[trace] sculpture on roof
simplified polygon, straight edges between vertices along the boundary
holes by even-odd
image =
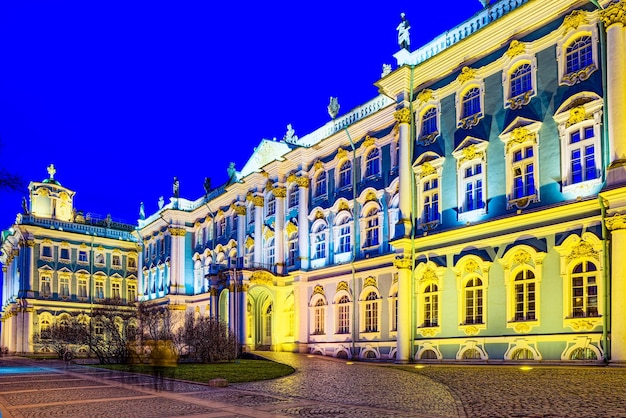
[[[205,177],[204,183],[203,185],[205,192],[206,195],[208,196],[208,195],[212,189],[211,188],[211,180],[209,177]]]
[[[284,137],[283,136],[283,141],[289,143],[294,143],[298,140],[298,136],[296,134],[295,136],[295,131],[290,123],[287,126],[287,131]]]
[[[332,97],[331,95],[330,100],[330,102],[327,108],[329,114],[333,120],[337,117],[340,107],[337,97]]]
[[[227,170],[229,180],[234,178],[236,174],[235,162],[230,162],[229,166]]]
[[[410,25],[404,13],[400,13],[401,21],[396,28],[398,32],[398,43],[400,47],[410,52],[410,35],[409,33]]]
[[[179,196],[179,181],[176,176],[175,178],[174,176],[173,183],[173,194],[175,198],[178,198]]]
[[[55,179],[54,178],[55,172],[56,174],[56,168],[55,170],[54,164],[50,164],[47,168],[47,170],[51,180]]]
[[[159,209],[162,209],[164,205],[164,197],[162,196],[160,196],[158,201],[158,205]]]
[[[140,205],[139,215],[141,220],[145,220],[145,215],[144,202],[141,202]]]

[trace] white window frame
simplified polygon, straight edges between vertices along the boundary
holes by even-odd
[[[526,208],[529,204],[540,200],[540,178],[539,155],[539,143],[538,132],[541,126],[541,122],[535,122],[512,129],[500,135],[501,140],[505,143],[505,173],[507,204],[507,210],[516,207],[519,209]],[[530,194],[525,194],[520,197],[515,197],[515,180],[518,176],[522,176],[524,181],[523,184],[526,189],[529,183],[526,180],[528,172],[528,167],[532,164],[533,168],[533,185],[534,193]],[[514,161],[517,152],[522,152],[522,159],[518,161]],[[525,157],[529,148],[532,149],[532,157]]]
[[[350,259],[353,245],[352,238],[353,218],[350,213],[346,211],[341,212],[337,216],[335,220],[334,233],[334,242],[335,262],[337,263],[344,262]]]
[[[598,52],[598,41],[599,37],[596,22],[591,20],[589,12],[576,11],[573,13],[584,13],[586,21],[574,28],[570,27],[558,41],[556,47],[558,67],[559,85],[571,86],[588,79],[593,73],[599,69]],[[590,37],[591,41],[591,45],[592,63],[576,71],[570,72],[567,71],[567,48],[579,39],[586,36]]]
[[[434,228],[442,222],[442,177],[443,165],[445,158],[428,153],[423,155],[418,161],[414,169],[416,176],[418,220],[418,228],[425,230],[430,230]],[[434,216],[429,216],[428,220],[425,220],[426,204],[430,207],[433,203],[435,195],[437,202],[436,219],[430,219]],[[426,184],[432,185],[436,181],[436,187],[429,187],[428,190],[423,190]]]
[[[455,96],[455,100],[457,119],[457,128],[470,129],[478,125],[478,124],[485,114],[485,107],[484,98],[485,94],[484,81],[474,76],[466,80],[457,91]],[[465,99],[466,95],[473,89],[477,89],[478,101],[480,107],[478,112],[468,115],[464,115]]]
[[[361,223],[362,227],[362,239],[363,237],[362,248],[371,250],[380,247],[382,242],[382,225],[384,221],[383,213],[379,206],[375,202],[370,203],[368,202],[363,208],[362,212],[364,216]],[[372,239],[372,235],[376,237],[376,241]]]
[[[327,196],[328,192],[328,176],[325,170],[319,170],[316,174],[314,178],[314,198],[319,199]],[[321,176],[323,176],[323,180],[321,180]]]
[[[492,262],[484,261],[480,257],[473,255],[467,255],[462,257],[457,262],[454,268],[457,280],[458,304],[457,308],[459,329],[467,335],[476,335],[482,330],[487,329],[488,309],[489,269]],[[471,288],[482,291],[482,322],[467,323],[467,294],[469,281],[477,279],[481,281],[480,286],[474,286]]]
[[[363,171],[365,179],[372,178],[376,178],[380,176],[382,171],[381,162],[381,152],[379,148],[375,146],[373,146],[364,151],[364,164]],[[378,168],[375,172],[373,169],[373,164]],[[373,157],[370,156],[374,153],[378,153]]]
[[[380,293],[376,287],[372,286],[366,286],[361,293],[361,296],[359,301],[360,321],[360,334],[366,334],[365,337],[372,338],[377,338],[381,332],[381,300]]]
[[[417,265],[415,271],[415,276],[418,282],[417,289],[417,298],[419,306],[417,313],[417,331],[424,337],[433,337],[440,333],[442,328],[442,316],[443,294],[442,290],[443,278],[446,268],[439,266],[431,261]],[[436,313],[437,323],[427,323],[426,307],[430,303],[431,305],[434,297],[437,301]],[[433,291],[433,285],[438,289]],[[425,291],[430,288],[430,292]]]
[[[504,91],[503,100],[504,98],[504,107],[516,110],[530,103],[531,99],[537,95],[537,61],[535,51],[529,49],[531,44],[522,43],[518,41],[513,41],[510,46],[509,50],[505,53],[504,62],[504,67],[502,73],[502,83]],[[513,97],[512,84],[513,74],[524,65],[530,65],[530,77],[531,89]]]
[[[337,189],[341,190],[346,189],[352,187],[353,176],[353,172],[352,161],[348,159],[343,159],[339,164],[337,170]]]
[[[352,300],[348,292],[343,291],[336,294],[335,305],[336,320],[335,323],[335,334],[338,336],[343,336],[350,337],[352,328],[353,325],[351,320]]]
[[[326,265],[329,252],[329,242],[330,230],[325,220],[323,219],[317,219],[311,227],[311,237],[310,241],[311,249],[311,259],[310,263],[312,268],[318,268]],[[323,256],[319,257],[321,248],[323,248]]]

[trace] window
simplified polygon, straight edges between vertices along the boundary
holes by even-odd
[[[571,351],[570,360],[598,360],[598,357],[594,350],[588,347],[586,348],[578,347]]]
[[[347,217],[343,217],[343,219],[339,222],[337,230],[337,248],[336,253],[346,253],[351,251],[351,230],[350,219]]]
[[[528,269],[524,269],[516,274],[514,281],[514,321],[532,321],[536,320],[536,281],[534,273]]]
[[[589,261],[578,263],[573,269],[571,276],[571,307],[572,317],[595,317],[599,316],[598,309],[598,285],[597,280],[599,279],[596,265]]]
[[[100,252],[96,254],[95,259],[95,263],[98,265],[104,265],[104,254],[101,252]]]
[[[82,299],[84,299],[88,297],[87,288],[87,279],[81,278],[78,279],[77,290],[77,296]]]
[[[94,320],[94,333],[97,335],[102,335],[104,332],[104,328],[102,322],[98,320]]]
[[[374,148],[367,154],[366,161],[365,173],[366,177],[371,177],[380,175],[380,152],[378,148]]]
[[[222,216],[219,221],[217,227],[217,236],[220,237],[224,236],[226,232],[226,218],[223,216]]]
[[[321,197],[326,195],[327,191],[327,178],[326,173],[325,171],[321,171],[317,176],[315,179],[315,197]]]
[[[352,165],[351,161],[346,160],[341,166],[339,170],[339,188],[349,187],[352,182]]]
[[[59,296],[63,298],[68,298],[70,295],[70,278],[66,276],[64,276],[59,279]]]
[[[339,300],[337,304],[337,309],[338,313],[337,320],[338,318],[337,329],[337,334],[350,334],[350,301],[348,296],[344,295]]]
[[[248,224],[254,224],[255,220],[256,207],[254,204],[250,206],[248,213]]]
[[[113,268],[117,268],[117,269],[121,268],[121,256],[118,254],[113,254],[112,257],[112,264]]]
[[[365,238],[364,247],[371,247],[378,246],[380,242],[379,239],[379,214],[378,208],[371,208],[368,212],[366,216],[365,223]]]
[[[51,322],[49,318],[50,317],[44,316],[39,320],[40,333],[42,338],[46,339],[50,338],[50,330]]]
[[[40,292],[41,296],[46,297],[52,296],[51,295],[51,277],[49,276],[42,276],[41,279],[41,283]]]
[[[532,80],[532,66],[528,63],[524,63],[516,68],[511,74],[510,79],[510,91],[511,99],[515,99],[517,97],[525,95],[533,91]]]
[[[130,256],[127,258],[128,268],[128,269],[132,270],[136,270],[137,268],[137,260],[134,256]]]
[[[135,284],[129,284],[127,290],[127,301],[130,303],[132,303],[136,301],[137,293]]]
[[[70,259],[70,249],[68,248],[61,248],[59,258],[64,261],[69,261]]]
[[[88,263],[88,255],[87,251],[83,250],[79,250],[78,255],[78,262],[82,264],[84,264]]]
[[[421,126],[419,140],[430,144],[439,133],[438,131],[437,120],[437,108],[433,106],[427,109],[423,114],[421,120]]]
[[[391,311],[391,324],[390,331],[397,331],[398,315],[398,296],[397,291],[392,294],[392,295],[390,299]]]
[[[325,224],[321,224],[315,229],[314,236],[314,240],[313,238],[314,244],[314,259],[324,259],[326,256],[326,231],[327,229]]]
[[[319,298],[314,306],[314,335],[321,335],[325,333],[325,329],[324,325],[325,321],[325,304],[323,299]]]
[[[422,209],[422,223],[426,224],[439,221],[439,182],[437,177],[434,177],[422,182],[423,187],[422,200],[423,204]]]
[[[298,233],[294,233],[289,237],[288,246],[288,251],[287,264],[290,266],[295,266],[298,258]]]
[[[461,101],[462,107],[462,119],[466,119],[468,118],[475,117],[481,113],[480,93],[480,89],[477,87],[473,87],[468,90],[463,96]]]
[[[378,332],[378,298],[376,292],[370,292],[366,298],[365,309],[364,328],[364,332]]]
[[[594,130],[594,126],[586,126],[570,133],[570,139],[569,144],[571,159],[570,158],[571,172],[571,184],[574,184],[596,179],[599,177],[596,158],[597,149]]]
[[[475,276],[467,281],[464,287],[464,307],[465,317],[464,324],[483,324],[483,287],[482,280]]]
[[[235,212],[232,216],[232,220],[231,235],[235,236],[236,238],[238,231],[238,214],[236,213]]]
[[[565,51],[566,67],[566,74],[577,72],[593,64],[592,44],[592,40],[590,36],[583,36],[576,39],[566,47]]]
[[[535,183],[535,169],[534,146],[526,146],[513,152],[513,199],[519,199],[535,195],[536,188]]]
[[[266,262],[270,267],[270,268],[274,266],[275,262],[275,243],[274,238],[269,238],[266,242],[266,246],[265,250],[266,252]]]
[[[467,212],[485,208],[485,204],[483,194],[483,186],[485,178],[483,171],[483,161],[478,162],[474,161],[461,167],[461,173],[462,177],[461,182],[461,189],[463,192],[463,198],[461,208],[461,212]]]
[[[294,208],[298,206],[299,204],[299,187],[298,185],[294,185],[290,190],[289,195],[289,208]]]
[[[271,194],[267,197],[266,204],[266,216],[270,216],[275,215],[276,209],[276,199],[274,195],[270,193]]]
[[[439,321],[438,320],[439,316],[438,312],[439,306],[439,299],[438,286],[435,284],[431,284],[426,287],[423,293],[423,302],[424,316],[423,327],[435,327],[439,325]]]
[[[95,290],[94,297],[97,299],[104,299],[104,281],[102,280],[95,280]]]
[[[121,285],[119,282],[115,282],[111,284],[111,298],[114,299],[121,299]]]
[[[41,257],[43,258],[52,259],[52,246],[47,244],[44,244],[41,248]]]

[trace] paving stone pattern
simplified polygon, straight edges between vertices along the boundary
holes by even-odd
[[[312,417],[335,418],[368,417],[384,418],[399,417],[626,417],[626,368],[534,366],[531,370],[523,371],[519,367],[502,365],[491,366],[435,365],[420,368],[387,364],[362,363],[324,357],[284,353],[257,353],[297,368],[292,375],[270,381],[233,384],[226,388],[211,388],[207,385],[177,380],[164,380],[165,387],[156,391],[152,376],[115,372],[59,362],[35,362],[14,357],[0,358],[0,410],[2,418],[61,417],[71,418],[122,417],[136,418],[167,417],[215,418],[220,417]],[[15,373],[16,366],[32,373]]]

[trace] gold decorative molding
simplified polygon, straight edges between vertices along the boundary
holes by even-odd
[[[470,68],[466,66],[462,68],[461,72],[457,78],[458,81],[462,84],[468,81],[476,78],[477,70],[475,69]]]
[[[478,268],[478,263],[474,260],[469,259],[464,265],[464,272],[467,273],[471,273],[475,272]]]
[[[577,30],[580,25],[588,24],[590,22],[586,18],[586,14],[581,10],[575,10],[569,15],[565,17],[563,24],[564,28],[565,28],[564,33],[566,33],[570,30]]]
[[[344,291],[349,292],[350,290],[347,282],[346,281],[342,281],[337,284],[336,291],[337,292],[344,290]]]
[[[536,133],[531,132],[527,129],[522,127],[517,128],[513,129],[509,140],[506,145],[506,152],[508,153],[511,147],[528,142],[536,143],[537,135]]]
[[[315,215],[315,219],[325,219],[325,217],[322,211],[321,210],[317,210]]]
[[[425,89],[421,91],[417,94],[417,99],[420,104],[426,103],[434,99],[434,94],[433,90],[429,89]]]
[[[318,294],[325,296],[324,289],[321,285],[316,285],[313,290],[313,295]]]
[[[570,115],[566,123],[566,127],[569,127],[573,125],[585,121],[594,117],[591,115],[587,114],[583,106],[578,106],[570,110]]]
[[[404,123],[410,123],[411,117],[411,113],[409,109],[408,108],[404,108],[394,112],[394,117],[397,122],[401,124]]]
[[[594,259],[598,261],[600,260],[600,256],[598,252],[593,247],[593,246],[585,241],[580,241],[572,250],[570,254],[567,257],[568,263],[572,261],[580,258],[589,257]]]
[[[248,248],[254,245],[255,241],[251,236],[247,236],[245,243],[245,247]]]
[[[522,323],[517,323],[513,328],[514,332],[518,333],[519,334],[525,334],[529,332],[530,332],[531,328],[528,324],[521,322]]]
[[[337,152],[336,157],[337,160],[341,160],[345,158],[347,158],[347,152],[346,150],[342,148],[338,148]]]
[[[280,198],[285,198],[286,196],[286,188],[284,187],[275,187],[272,191],[275,197]]]
[[[514,263],[519,264],[527,264],[531,258],[530,254],[527,251],[523,250],[518,250],[515,254],[513,258]]]
[[[263,207],[264,205],[264,197],[259,195],[254,195],[250,193],[246,196],[247,200],[253,203],[253,205],[259,207]]]
[[[265,229],[264,234],[263,236],[266,241],[271,238],[274,237],[275,233],[273,230],[266,226]]]
[[[425,162],[421,165],[422,169],[420,174],[420,178],[424,178],[431,175],[436,173],[436,169],[428,162]]]
[[[297,177],[295,181],[296,183],[299,187],[308,188],[309,186],[310,181],[308,177]]]
[[[316,171],[320,170],[324,168],[323,164],[319,159],[314,163],[314,167],[315,171]]]
[[[298,226],[296,225],[291,221],[287,222],[287,223],[285,227],[287,234],[288,237],[292,235],[293,233],[297,233],[298,231]]]
[[[606,226],[610,231],[626,229],[626,215],[619,214],[615,214],[614,216],[605,219],[605,224]]]
[[[263,177],[268,178],[269,178],[269,173],[264,170],[261,170],[261,173]]]
[[[377,287],[377,283],[376,278],[372,277],[374,276],[370,276],[366,278],[364,282],[364,288],[370,286]]]
[[[268,192],[273,190],[274,189],[274,185],[272,181],[269,179],[268,179],[265,186],[265,190],[268,191]]]
[[[620,23],[626,27],[626,2],[622,1],[613,4],[600,12],[600,17],[606,29],[607,29],[614,24]]]
[[[475,144],[472,144],[462,150],[463,157],[459,160],[459,165],[467,161],[471,161],[477,159],[481,158],[480,159],[484,158],[484,152],[478,150]]]
[[[255,271],[251,276],[249,280],[251,284],[256,284],[273,285],[274,280],[274,276],[270,273],[265,271]]]
[[[377,201],[378,198],[377,197],[376,193],[370,190],[367,194],[365,200],[367,202],[373,201]]]
[[[289,182],[295,182],[297,178],[296,174],[292,172],[287,177],[286,181]]]
[[[394,266],[398,269],[411,269],[412,267],[412,259],[409,257],[401,257],[394,260]]]
[[[338,208],[338,212],[345,210],[349,210],[350,209],[348,204],[347,201],[343,200],[339,202]]]
[[[231,209],[237,214],[241,216],[245,216],[247,212],[245,206],[237,205],[233,203],[231,203]]]
[[[219,217],[223,217],[224,215],[224,211],[221,209],[220,208],[217,212],[217,216]]]
[[[588,319],[584,319],[570,320],[568,325],[575,331],[592,331],[596,326],[601,324],[600,318],[590,318]]]
[[[428,267],[424,272],[421,278],[420,277],[420,282],[427,282],[432,281],[436,282],[437,280],[437,276],[435,272],[432,268]]]
[[[419,328],[418,331],[423,337],[430,338],[435,337],[440,331],[440,327],[427,327],[423,328]]]
[[[465,334],[470,336],[477,335],[480,331],[481,330],[477,327],[472,325],[470,326],[465,326],[463,330]]]
[[[35,241],[31,239],[30,239],[26,241],[26,245],[30,248],[33,248],[35,245]]]
[[[524,53],[526,49],[526,47],[524,43],[517,40],[513,40],[510,44],[508,49],[505,54],[510,58],[514,58],[516,56]]]
[[[179,236],[183,237],[185,236],[187,231],[183,228],[169,227],[168,230],[171,236]]]
[[[365,139],[361,146],[362,149],[365,149],[371,146],[375,145],[375,138],[372,137],[368,135],[365,138]]]

